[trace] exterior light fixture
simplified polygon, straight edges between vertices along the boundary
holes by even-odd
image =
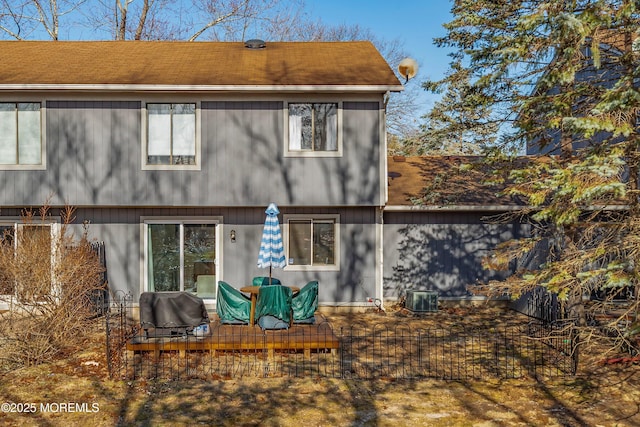
[[[230,238],[231,242],[236,242],[236,232],[235,230],[231,230],[230,233]]]

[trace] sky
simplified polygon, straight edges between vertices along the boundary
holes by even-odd
[[[451,10],[452,2],[447,0],[412,0],[396,1],[364,0],[306,0],[306,10],[313,16],[319,18],[326,24],[337,25],[341,24],[356,25],[368,29],[379,38],[390,41],[397,39],[402,43],[408,55],[417,61],[419,66],[418,75],[408,84],[418,84],[427,79],[437,80],[443,78],[450,60],[445,49],[436,47],[433,42],[433,38],[447,35],[442,25],[452,20]],[[420,102],[425,113],[430,108],[437,97],[421,90]]]

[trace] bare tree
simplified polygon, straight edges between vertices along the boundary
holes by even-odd
[[[0,0],[0,31],[4,36],[12,39],[21,40],[31,39],[35,35],[45,33],[50,40],[59,40],[60,19],[76,11],[86,0]]]
[[[135,0],[115,0],[115,10],[114,22],[116,26],[115,33],[115,40],[125,40],[127,35],[127,23],[129,7],[133,2]],[[143,0],[133,38],[136,40],[140,40],[146,21],[149,11],[155,2],[154,0]]]
[[[104,38],[120,40],[182,40],[193,41],[204,38],[209,40],[228,41],[242,40],[264,34],[264,29],[291,22],[289,18],[301,12],[303,5],[300,0],[185,0],[181,1],[169,0],[101,0],[90,8],[83,8],[84,25],[98,35],[105,34]]]

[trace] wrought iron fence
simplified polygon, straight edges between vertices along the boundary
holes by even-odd
[[[489,329],[434,328],[428,329],[391,328],[376,326],[369,328],[351,328],[341,333],[341,344],[342,376],[358,378],[389,377],[394,378],[427,378],[453,380],[493,378],[517,378],[525,376],[542,377],[572,375],[576,372],[576,347],[571,339],[569,330],[535,322],[524,326],[508,326]]]
[[[100,279],[103,286],[99,289],[94,289],[90,292],[89,299],[89,304],[97,317],[105,315],[109,309],[110,304],[109,297],[107,270],[105,247],[105,242],[95,242],[90,245],[92,249],[98,258],[103,270]]]
[[[413,329],[401,326],[391,328],[383,325],[375,325],[368,327],[355,326],[333,330],[325,327],[327,343],[337,337],[339,342],[338,349],[322,348],[306,351],[287,347],[287,341],[304,341],[305,337],[293,337],[289,332],[265,333],[258,328],[249,328],[233,336],[224,336],[224,342],[208,343],[189,334],[158,338],[151,335],[141,337],[139,327],[131,316],[131,296],[115,298],[107,317],[107,353],[111,376],[121,378],[222,379],[255,376],[319,377],[365,379],[387,378],[394,379],[427,379],[465,380],[472,379],[569,376],[575,374],[577,369],[577,347],[570,328],[560,324],[536,322],[523,326],[509,326],[487,329],[436,328],[430,329]],[[278,349],[268,348],[265,341],[276,337],[282,345]]]
[[[521,313],[534,318],[544,323],[553,323],[560,322],[568,317],[565,308],[560,302],[557,295],[543,287],[540,286],[522,295],[519,299],[513,301],[510,305],[511,308]]]

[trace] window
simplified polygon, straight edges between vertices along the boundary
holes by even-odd
[[[146,290],[158,292],[167,291],[186,291],[191,292],[203,298],[215,298],[216,294],[216,221],[166,221],[146,221]]]
[[[288,264],[287,269],[310,270],[335,270],[339,269],[338,230],[338,215],[307,216],[301,215],[291,215],[285,217],[285,236]]]
[[[15,227],[14,225],[0,224],[0,243],[3,251],[14,246]],[[0,269],[0,295],[15,295],[15,284],[11,280],[5,270]]]
[[[338,103],[288,103],[288,144],[287,151],[289,155],[296,156],[304,155],[319,156],[341,156],[339,124],[339,115],[340,111]]]
[[[38,285],[29,287],[26,291],[30,292],[29,296],[24,294],[25,290],[16,289],[16,285],[10,277],[15,277],[0,269],[0,296],[16,296],[20,299],[44,294],[50,292],[52,287],[52,281],[50,276],[52,257],[52,227],[48,224],[32,224],[0,223],[0,241],[2,257],[16,257],[17,263],[10,263],[23,272],[21,279],[31,281],[34,277],[38,277]],[[23,269],[20,264],[28,265],[30,268]],[[37,267],[32,263],[38,263]],[[18,237],[16,240],[16,232]]]
[[[196,121],[196,104],[147,104],[147,136],[145,165],[150,166],[174,166],[178,165],[195,166],[197,162]]]
[[[7,165],[25,167],[42,166],[43,162],[41,130],[41,113],[40,103],[25,102],[27,103],[0,103],[0,166]]]

